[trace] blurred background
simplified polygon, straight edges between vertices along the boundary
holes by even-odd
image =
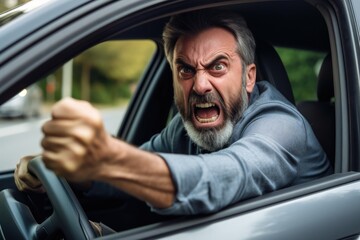
[[[109,133],[115,135],[120,125],[128,103],[146,67],[152,56],[156,51],[157,45],[150,40],[136,41],[126,40],[128,41],[111,41],[102,43],[82,53],[37,82],[37,83],[21,91],[7,102],[0,106],[0,171],[12,170],[21,157],[25,155],[41,153],[40,141],[42,137],[41,126],[50,117],[49,113],[52,105],[61,98],[69,96],[91,102],[102,114],[105,126]],[[311,100],[316,99],[316,89],[318,69],[324,57],[324,53],[304,51],[295,49],[276,48],[283,61],[290,79],[296,101]],[[30,1],[24,0],[0,0],[0,12],[5,12],[19,5]],[[9,18],[16,17],[15,11]],[[0,26],[6,23],[9,19],[5,19]]]
[[[147,63],[155,50],[155,45],[149,41],[123,41],[119,42],[107,42],[94,47],[83,53],[64,66],[45,78],[40,80],[38,85],[41,90],[44,102],[49,103],[56,101],[66,95],[86,100],[96,104],[101,104],[110,105],[128,101]],[[317,94],[314,91],[316,85],[317,67],[322,61],[324,54],[316,52],[302,51],[292,49],[276,48],[281,57],[288,72],[294,92],[296,101],[315,99]],[[28,1],[29,0],[0,0],[0,11],[2,12]],[[304,86],[304,76],[306,76],[306,86]]]

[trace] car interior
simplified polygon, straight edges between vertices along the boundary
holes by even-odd
[[[214,5],[218,9],[229,9],[241,13],[245,18],[256,39],[257,47],[256,55],[257,75],[257,81],[266,80],[273,84],[288,100],[294,104],[310,123],[314,131],[335,169],[335,173],[339,172],[340,159],[336,158],[335,151],[339,149],[336,145],[336,128],[340,128],[335,120],[335,109],[334,74],[333,63],[337,63],[334,53],[334,44],[331,39],[335,31],[328,20],[329,14],[324,10],[320,10],[306,2],[284,1],[267,1],[259,3],[246,3],[235,5],[230,5],[219,3]],[[90,40],[86,40],[78,46],[78,52],[103,41],[127,39],[151,39],[157,43],[158,49],[143,77],[134,96],[131,101],[124,119],[117,136],[132,144],[139,146],[146,141],[153,135],[161,131],[176,112],[173,101],[172,78],[171,70],[166,61],[162,50],[161,35],[164,25],[172,14],[178,12],[172,9],[167,9],[171,14],[165,12],[156,16],[146,12],[127,20],[112,23]],[[75,192],[89,219],[103,222],[117,231],[121,231],[156,222],[162,222],[141,228],[147,230],[162,227],[166,227],[164,231],[175,231],[182,228],[217,221],[237,214],[291,198],[314,192],[353,177],[353,175],[346,176],[340,181],[335,175],[326,178],[327,185],[321,184],[325,181],[321,179],[299,186],[295,186],[236,204],[216,214],[205,216],[187,217],[183,216],[154,218],[150,221],[143,213],[147,206],[135,200],[125,204],[116,199],[90,199],[78,192]],[[275,47],[281,47],[310,50],[326,54],[317,81],[317,99],[298,102],[294,98],[291,81]],[[29,204],[39,221],[45,218],[52,210],[48,199],[41,195],[29,194]],[[123,219],[127,214],[138,217],[138,223],[119,226],[117,222],[117,212],[121,212]],[[184,11],[192,11],[198,9],[200,1],[191,5],[187,3],[178,3]],[[117,237],[124,237],[133,232],[127,231]],[[138,209],[137,214],[123,209]],[[68,51],[60,60],[65,61],[65,56],[72,56]],[[7,185],[14,186],[9,178]],[[135,27],[125,27],[130,26],[133,22]],[[153,213],[146,213],[153,217]]]
[[[304,49],[326,53],[331,52],[328,28],[331,27],[326,22],[322,13],[309,4],[302,2],[294,2],[280,1],[274,2],[253,3],[219,7],[219,8],[235,10],[243,15],[255,36],[257,45],[256,57],[257,71],[257,81],[264,80],[271,82],[290,102],[296,105],[301,113],[307,118],[320,142],[332,163],[335,167],[335,120],[334,91],[331,66],[332,60],[329,53],[322,66],[318,81],[318,99],[299,102],[295,102],[290,79],[279,55],[275,49],[280,46],[289,48]],[[172,90],[171,71],[164,58],[156,56],[152,65],[144,77],[138,91],[146,91],[143,89],[154,89],[154,92],[136,93],[129,107],[132,111],[127,113],[125,120],[117,135],[136,145],[140,145],[154,134],[160,132],[176,112],[172,99],[173,94]],[[167,21],[168,17],[145,21],[133,29],[119,33],[123,37],[131,39],[143,38],[144,32],[147,37],[151,36],[159,45],[159,52],[162,48],[160,36],[164,25]],[[260,199],[253,199],[249,204],[239,203],[237,207],[233,207],[222,213],[216,214],[219,218],[228,214],[261,205]],[[307,191],[314,191],[319,188],[314,186],[314,182],[304,186],[294,186],[290,194],[302,194]],[[211,221],[208,215],[205,220],[191,217],[178,217],[174,220],[161,223],[166,225],[175,222],[190,221],[192,225],[196,222]],[[284,200],[287,196],[287,190],[272,193],[276,195],[283,194]],[[156,73],[152,72],[154,68],[160,71]],[[131,128],[135,124],[139,128]],[[119,35],[114,34],[114,39]],[[159,117],[154,119],[154,115]],[[271,193],[267,198],[271,198]],[[254,206],[254,201],[258,201]]]
[[[237,6],[223,7],[225,9],[235,9],[245,17],[250,28],[255,35],[257,47],[256,54],[257,76],[257,81],[264,80],[271,82],[289,101],[296,105],[301,113],[305,116],[312,126],[315,133],[326,152],[332,163],[335,164],[335,120],[334,89],[332,75],[332,62],[328,26],[324,18],[319,11],[309,4],[302,2],[279,2],[242,4]],[[321,52],[328,55],[325,59],[318,77],[317,90],[318,99],[296,102],[293,93],[290,79],[279,55],[275,49],[277,47],[283,47],[308,50]],[[152,119],[147,116],[155,111],[162,119],[151,122],[152,130],[146,128],[146,134],[141,128],[142,135],[135,132],[129,135],[125,134],[126,125],[119,131],[119,136],[126,135],[132,143],[139,145],[163,128],[169,118],[168,113],[172,109],[170,105],[165,106],[161,113],[156,109],[151,108],[152,101],[156,101],[154,106],[166,99],[171,100],[172,95],[170,81],[165,79],[171,79],[171,71],[165,66],[160,66],[164,68],[159,79],[164,79],[158,84],[165,84],[154,88],[157,89],[170,89],[165,93],[161,91],[153,96],[150,96],[156,99],[149,99],[144,114],[138,122],[141,126]],[[161,41],[159,37],[167,18],[156,20],[156,25],[152,22],[146,23],[126,33],[131,38],[142,37],[137,34],[146,32],[146,29],[152,29],[152,35],[158,35],[154,40],[159,42],[159,48],[161,48]],[[155,30],[152,25],[162,26]],[[270,7],[272,11],[267,11]],[[156,95],[159,95],[158,100]]]
[[[321,66],[320,71],[318,76],[317,93],[317,100],[309,101],[303,101],[298,103],[297,107],[310,123],[318,139],[332,164],[334,167],[335,155],[335,106],[333,100],[334,96],[334,92],[331,57],[329,53],[325,58]]]
[[[322,52],[330,52],[330,47],[329,38],[326,24],[321,13],[308,3],[299,2],[275,1],[277,2],[241,4],[229,7],[223,7],[219,8],[234,10],[242,14],[245,18],[256,39],[257,45],[257,80],[267,80],[276,86],[291,102],[295,104],[290,82],[286,71],[279,56],[275,50],[275,46],[304,49]],[[143,38],[143,36],[150,37],[159,44],[159,49],[161,52],[161,33],[164,25],[167,21],[168,17],[167,17],[144,23],[125,32],[120,32],[121,36],[131,39]],[[155,64],[164,69],[160,78],[163,79],[163,85],[158,88],[171,90],[167,84],[171,84],[171,71],[159,61]],[[153,134],[160,131],[165,125],[163,121],[159,129],[155,128],[146,139]],[[137,145],[143,142],[141,139],[131,139]],[[169,92],[166,99],[172,98],[172,92]],[[158,125],[155,121],[151,125]],[[165,80],[170,78],[170,83]],[[158,98],[164,99],[164,95]],[[163,110],[166,114],[168,110]],[[266,18],[266,24],[263,22]],[[116,34],[112,37],[116,38]],[[167,117],[162,118],[167,120]],[[267,10],[271,8],[270,12]],[[138,88],[142,89],[142,86]]]

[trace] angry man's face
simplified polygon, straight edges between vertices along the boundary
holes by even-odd
[[[253,90],[256,74],[256,69],[254,64],[245,66],[237,52],[237,46],[235,37],[232,33],[222,28],[213,27],[205,30],[195,35],[183,36],[179,38],[175,46],[174,53],[174,59],[172,63],[174,84],[175,101],[183,119],[186,129],[191,139],[202,148],[211,151],[217,150],[225,146],[231,136],[233,129],[235,123],[239,120],[247,106],[248,100],[248,94]]]

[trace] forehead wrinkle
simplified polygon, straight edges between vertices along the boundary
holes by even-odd
[[[210,66],[218,61],[225,59],[225,60],[230,61],[237,57],[238,55],[234,52],[230,54],[224,51],[220,51],[222,50],[212,53],[208,56],[206,56],[202,59],[197,60],[193,59],[193,61],[186,57],[181,55],[175,58],[175,64],[183,65],[181,64],[183,64],[191,66],[197,68],[200,66],[204,68],[206,68]]]
[[[233,54],[230,54],[226,52],[222,51],[218,51],[205,58],[203,62],[200,64],[204,67],[206,67],[215,63],[218,61],[222,60],[224,59],[229,61],[233,59],[234,58]]]
[[[226,57],[230,60],[235,58],[237,55],[238,57],[236,40],[234,36],[226,30],[219,28],[211,28],[213,29],[208,29],[194,36],[192,35],[185,35],[180,37],[177,42],[175,46],[174,53],[174,64],[176,59],[180,59],[192,66],[197,68],[201,66],[205,66],[210,63],[220,55],[228,56]]]

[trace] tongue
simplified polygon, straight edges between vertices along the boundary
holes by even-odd
[[[211,107],[207,108],[196,108],[195,112],[196,116],[202,119],[206,119],[211,118],[218,115],[218,111],[216,107]]]

